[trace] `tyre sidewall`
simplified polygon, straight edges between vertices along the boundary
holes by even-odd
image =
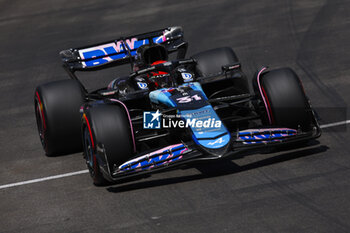
[[[130,124],[126,112],[121,106],[112,104],[97,104],[88,108],[83,117],[85,122],[83,127],[90,126],[94,148],[97,163],[102,166],[105,165],[111,172],[116,164],[117,166],[130,159],[133,153],[132,148],[132,144]],[[97,151],[97,146],[103,146],[108,162],[104,157],[100,157]]]
[[[310,130],[312,123],[311,107],[305,94],[300,80],[294,71],[289,68],[284,68],[282,69],[274,70],[263,73],[260,81],[264,97],[266,101],[267,107],[266,111],[269,111],[271,121],[271,125],[294,128],[296,129],[300,126],[302,130],[306,131]]]
[[[44,117],[46,126],[44,132],[45,143],[44,148],[47,155],[52,156],[77,152],[82,150],[81,136],[80,117],[79,110],[85,99],[82,91],[77,81],[73,80],[62,80],[38,86],[35,92],[35,104],[41,101],[43,116]]]

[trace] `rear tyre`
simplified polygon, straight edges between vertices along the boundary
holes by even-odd
[[[222,70],[222,66],[235,64],[239,62],[239,61],[234,51],[229,47],[222,47],[201,52],[192,56],[192,57],[196,62],[196,66],[195,68],[197,77],[206,77],[201,84],[202,84],[203,89],[207,96],[217,97],[240,94],[249,93],[249,88],[246,76],[244,74],[240,69],[235,70],[226,76]]]
[[[35,111],[38,130],[41,142],[47,156],[53,156],[72,153],[82,151],[80,119],[81,119],[79,110],[84,101],[84,94],[78,82],[74,80],[62,80],[48,83],[41,85],[36,88],[34,99]]]
[[[264,121],[265,124],[276,126],[285,127],[307,131],[311,130],[314,122],[314,117],[310,105],[306,96],[301,82],[296,73],[291,68],[284,68],[263,72],[259,72],[256,79],[254,79],[254,88],[256,93],[260,98],[263,109],[262,113],[265,114]]]
[[[87,110],[83,117],[83,126],[84,132],[83,136],[84,146],[84,154],[90,173],[95,185],[103,185],[107,183],[108,177],[104,177],[99,167],[103,165],[106,170],[113,171],[114,166],[118,166],[132,157],[133,153],[133,144],[131,134],[130,122],[124,109],[119,106],[115,105],[99,104],[101,105],[94,105]],[[106,154],[107,160],[97,155],[97,147],[103,145]]]
[[[231,65],[231,64],[239,62],[237,57],[233,50],[229,47],[222,47],[201,52],[192,56],[195,60],[197,64],[196,65],[196,71],[199,76],[204,77],[219,75],[222,73],[222,66],[225,65]]]

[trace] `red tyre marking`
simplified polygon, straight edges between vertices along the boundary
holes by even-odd
[[[271,107],[269,101],[267,97],[267,95],[263,87],[262,86],[262,90],[266,100],[268,106],[268,110],[270,114],[271,120],[271,124],[274,123],[274,120]]]
[[[39,108],[41,113],[43,125],[44,126],[43,129],[46,130],[46,124],[43,108],[43,106],[39,95],[37,91],[36,94],[39,104]]]
[[[94,142],[93,140],[91,128],[88,120],[85,114],[83,114],[83,116],[87,124],[88,128],[91,141],[93,149],[95,149]],[[94,163],[95,161],[95,155],[94,157]]]

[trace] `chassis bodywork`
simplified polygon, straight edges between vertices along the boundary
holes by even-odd
[[[169,53],[177,52],[176,66],[182,65],[196,73],[196,59],[184,59],[188,45],[183,39],[183,32],[181,27],[171,27],[152,32],[124,38],[84,47],[62,51],[60,54],[62,58],[64,67],[72,79],[77,80],[80,84],[87,101],[80,109],[82,116],[92,107],[99,104],[112,105],[117,105],[124,109],[128,116],[132,137],[134,153],[133,157],[121,164],[110,164],[104,145],[100,143],[96,145],[96,159],[98,160],[99,168],[106,179],[113,181],[160,171],[164,169],[196,161],[227,158],[248,149],[256,149],[262,147],[280,145],[308,140],[320,136],[321,132],[319,126],[311,108],[309,110],[313,117],[312,127],[306,132],[298,128],[290,128],[268,124],[268,119],[258,96],[250,94],[246,78],[238,62],[231,64],[222,64],[222,72],[209,76],[201,77],[197,74],[195,80],[175,86],[154,91],[144,90],[137,90],[122,96],[118,95],[118,90],[100,89],[88,92],[76,76],[75,71],[84,71],[97,70],[130,63],[132,68],[135,61],[137,48],[145,44],[159,43],[164,45]],[[222,127],[216,130],[213,126],[199,132],[194,126],[186,129],[168,128],[157,130],[143,130],[143,111],[157,111],[164,115],[181,115],[180,119],[187,120],[188,116],[204,119],[214,119],[222,123]],[[196,95],[201,100],[199,105],[191,106],[178,102],[176,97]],[[132,72],[129,78],[137,77],[142,72]],[[153,70],[144,70],[145,73]]]

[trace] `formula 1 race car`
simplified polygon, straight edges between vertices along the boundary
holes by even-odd
[[[264,66],[258,70],[253,80],[251,94],[246,75],[242,71],[238,58],[231,48],[225,47],[208,50],[185,58],[188,43],[183,40],[183,31],[181,27],[170,27],[164,29],[80,48],[65,50],[60,53],[65,68],[72,79],[47,83],[37,87],[34,100],[38,130],[45,153],[49,156],[72,153],[82,151],[95,185],[99,185],[133,176],[141,176],[167,168],[195,161],[218,159],[235,155],[243,150],[302,142],[321,136],[321,131],[297,74],[290,68],[270,70]],[[130,63],[132,70],[130,75],[112,80],[107,87],[89,92],[77,78],[76,71],[89,71],[103,69]],[[175,59],[169,59],[169,54],[176,55]]]

